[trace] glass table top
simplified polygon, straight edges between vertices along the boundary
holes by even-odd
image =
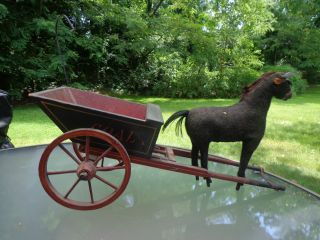
[[[217,180],[213,179],[212,185],[209,189],[203,179],[197,182],[193,176],[132,164],[131,178],[127,187],[123,194],[112,204],[100,209],[91,211],[81,211],[69,209],[57,204],[46,194],[41,185],[38,176],[38,163],[45,146],[38,146],[11,150],[0,151],[0,168],[1,172],[0,189],[0,239],[8,240],[29,239],[94,239],[98,240],[111,239],[132,240],[153,239],[178,240],[191,239],[320,239],[320,200],[314,196],[298,188],[273,177],[269,176],[272,181],[287,186],[286,192],[278,192],[274,190],[245,185],[239,191],[235,191],[235,183]],[[235,175],[238,168],[214,163],[210,163],[209,169],[217,172]],[[247,169],[247,177],[260,178],[257,174]],[[190,165],[190,160],[181,158],[178,160]]]

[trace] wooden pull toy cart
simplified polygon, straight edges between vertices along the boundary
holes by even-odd
[[[192,153],[188,150],[167,146],[155,145],[163,120],[159,106],[152,104],[140,104],[94,93],[66,87],[62,87],[45,91],[30,94],[30,96],[38,101],[42,109],[50,118],[64,133],[47,146],[41,157],[39,165],[39,175],[42,186],[52,199],[66,207],[81,210],[91,210],[101,208],[115,201],[124,191],[129,181],[131,172],[131,163],[143,165],[196,176],[208,177],[280,190],[285,190],[284,186],[278,186],[264,179],[256,180],[212,172],[202,168],[181,164],[175,160],[175,156],[190,157]],[[211,155],[207,160],[235,166],[239,166],[238,162]],[[66,154],[64,159],[57,159],[54,155],[54,151],[62,151]],[[85,190],[82,194],[74,194],[81,184]],[[249,166],[248,168],[260,172],[263,177],[263,172],[261,168]],[[65,177],[59,180],[56,176]],[[99,187],[93,186],[93,182]],[[61,185],[66,186],[61,189]]]

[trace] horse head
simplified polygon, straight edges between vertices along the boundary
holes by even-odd
[[[281,99],[286,100],[292,97],[291,86],[292,84],[289,78],[293,76],[293,74],[289,72],[269,72],[262,75],[262,76],[252,83],[244,87],[241,99],[240,101],[244,100],[246,96],[251,95],[259,89],[264,89],[271,93],[269,94],[279,99]]]
[[[272,83],[273,89],[272,88],[273,94],[277,99],[287,100],[292,97],[292,92],[291,90],[292,82],[288,79],[293,76],[293,74],[289,72],[283,73],[284,72],[279,72],[271,75],[270,78],[272,79]]]

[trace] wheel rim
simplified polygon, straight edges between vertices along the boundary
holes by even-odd
[[[125,189],[130,178],[131,169],[129,156],[121,143],[111,135],[103,131],[90,129],[79,129],[64,133],[47,146],[41,157],[39,167],[39,175],[41,183],[48,195],[56,201],[66,207],[81,210],[91,210],[103,207],[111,203],[117,199]],[[80,153],[79,147],[73,143],[73,150],[66,147],[63,143],[78,138],[85,139],[84,148],[84,153]],[[97,141],[106,143],[104,149],[101,148],[99,154],[92,155],[92,143]],[[117,158],[105,158],[111,152]]]

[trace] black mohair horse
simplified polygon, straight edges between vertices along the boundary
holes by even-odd
[[[192,149],[191,153],[193,166],[198,166],[198,162],[199,150],[201,155],[201,167],[208,170],[208,150],[210,142],[229,142],[242,141],[242,149],[239,168],[237,176],[245,177],[245,171],[252,155],[258,146],[264,134],[266,125],[266,117],[273,96],[279,99],[287,100],[292,96],[291,89],[291,83],[288,78],[293,75],[291,73],[271,72],[263,75],[253,83],[245,87],[240,101],[234,105],[225,107],[206,107],[196,108],[189,111],[185,110],[179,111],[173,114],[164,124],[163,131],[167,128],[170,123],[179,118],[176,127],[176,133],[182,132],[181,126],[184,118],[186,118],[185,125],[187,133],[192,143]],[[207,186],[210,186],[211,178],[206,178]],[[238,183],[236,189],[239,190],[242,184]],[[200,178],[196,177],[197,181]]]

